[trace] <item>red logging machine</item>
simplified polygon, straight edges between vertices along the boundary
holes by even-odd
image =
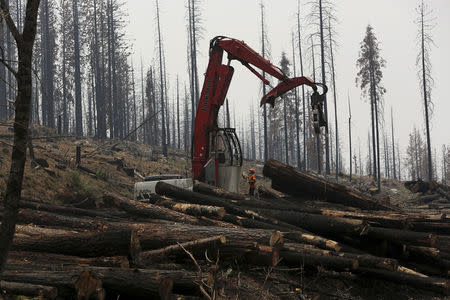
[[[264,58],[242,41],[221,36],[217,36],[210,41],[209,62],[196,114],[192,148],[192,178],[196,180],[237,192],[239,181],[241,177],[242,157],[241,147],[234,128],[219,128],[217,121],[219,109],[223,104],[235,69],[230,64],[233,59],[239,61],[266,84],[270,85],[269,81],[256,71],[255,67],[279,80],[279,84],[261,99],[260,106],[270,103],[273,107],[276,98],[301,85],[308,85],[314,90],[311,97],[312,113],[312,120],[316,133],[320,133],[320,127],[327,125],[323,117],[323,104],[327,88],[324,84],[315,83],[307,77],[288,78],[280,69]],[[227,53],[228,64],[222,64],[224,52]],[[318,85],[322,87],[323,93],[319,94],[317,90]]]

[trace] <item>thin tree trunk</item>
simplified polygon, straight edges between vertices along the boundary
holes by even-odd
[[[267,109],[266,105],[263,106],[264,132],[264,161],[267,161],[269,156],[268,141],[268,130],[267,113]],[[262,51],[262,55],[265,59],[266,56],[265,41],[264,18],[264,6],[262,2],[261,2],[260,6],[261,12],[261,33]],[[266,87],[264,83],[263,86],[263,95],[266,95]],[[265,73],[263,70],[262,75],[264,79],[265,77]]]
[[[143,67],[142,56],[141,58],[141,64],[140,68],[141,78],[141,92],[142,112],[142,122],[146,121],[145,120],[145,97],[144,80],[144,76]],[[148,143],[147,134],[147,129],[149,126],[149,124],[145,124],[142,128],[143,140],[143,144]]]
[[[395,149],[395,143],[394,132],[393,115],[392,106],[391,108],[391,120],[392,138],[392,146],[393,164],[393,173],[394,179],[397,179],[396,166]]]
[[[307,169],[307,165],[306,148],[306,135],[307,137],[306,128],[306,109],[305,111],[306,101],[305,94],[304,85],[302,85],[302,100],[303,108],[302,106],[303,118],[303,163],[302,165],[305,170]],[[300,76],[304,76],[303,67],[303,58],[302,54],[301,37],[300,15],[300,3],[298,3],[297,22],[298,45],[299,53],[300,75]]]
[[[132,84],[133,102],[133,128],[135,131],[135,133],[133,135],[133,141],[137,141],[137,131],[136,133],[137,125],[137,111],[136,100],[136,96],[135,87],[136,85],[134,77],[134,67],[132,61],[131,63],[132,71],[131,69],[132,75]]]
[[[177,75],[177,78],[177,114],[177,148],[180,149],[181,149],[181,139],[180,122],[180,117],[179,100],[179,80]]]
[[[339,145],[338,128],[337,107],[337,100],[335,76],[334,60],[333,49],[333,45],[332,34],[331,29],[330,18],[328,19],[329,23],[329,28],[328,26],[329,31],[330,53],[331,62],[331,66],[333,90],[334,103],[335,121],[335,137],[336,141],[335,146],[336,168],[336,179],[338,179],[338,175],[340,167],[339,162]],[[351,165],[352,158],[350,155],[350,163]]]
[[[2,78],[2,80],[0,80],[0,120],[6,120],[8,116],[8,112],[7,108],[8,106],[6,90],[6,67],[2,64],[0,64],[0,78]],[[5,43],[5,25],[2,17],[0,20],[0,45],[3,50]]]
[[[295,105],[295,109],[296,129],[296,144],[297,148],[296,151],[297,167],[302,170],[300,154],[301,153],[300,140],[300,136],[299,121],[300,123],[299,116],[299,101],[298,97],[297,88],[294,89]],[[293,76],[296,77],[295,53],[295,48],[294,35],[292,35],[292,50],[293,70]]]
[[[377,187],[379,191],[380,189],[380,181],[381,183],[380,176],[380,157],[379,131],[378,109],[377,101],[378,103],[376,92],[375,94],[375,110],[376,130],[376,138],[377,148],[376,146],[377,154]]]
[[[428,174],[428,181],[432,182],[433,176],[432,168],[431,145],[430,136],[429,119],[428,94],[427,87],[425,59],[425,47],[424,24],[424,9],[422,1],[421,12],[421,50],[422,72],[423,94],[424,98],[425,118],[426,129],[427,147]]]
[[[83,136],[83,120],[82,116],[81,81],[81,70],[80,49],[79,26],[78,21],[79,23],[78,12],[78,0],[73,0],[73,12],[74,34],[74,55],[75,61],[74,59],[75,77],[75,108],[76,130],[76,136],[79,137]]]
[[[322,84],[326,85],[325,57],[324,50],[325,45],[324,44],[323,16],[322,7],[322,0],[319,0],[320,27],[320,33],[321,53],[321,57],[322,79]],[[329,175],[330,173],[330,164],[329,143],[328,126],[325,126],[325,156],[326,161],[325,162],[326,174]],[[324,96],[324,117],[327,124],[328,124],[328,115],[327,104],[326,93]]]
[[[168,153],[166,137],[165,110],[164,80],[163,71],[163,63],[162,58],[163,60],[162,47],[162,41],[160,25],[159,4],[158,0],[156,0],[157,16],[158,38],[159,59],[160,75],[160,98],[161,104],[162,126],[162,147],[163,155],[168,158]]]
[[[185,152],[187,155],[189,147],[189,142],[191,134],[190,135],[189,128],[190,123],[189,120],[189,112],[188,107],[189,107],[188,103],[189,99],[187,90],[186,85],[184,85],[185,89],[184,109],[184,144]]]
[[[349,155],[350,161],[349,159],[350,165],[350,181],[352,181],[352,143],[351,136],[352,138],[351,129],[351,112],[350,99],[348,94],[348,98],[349,114],[348,122],[349,124]],[[370,155],[369,156],[370,158]]]

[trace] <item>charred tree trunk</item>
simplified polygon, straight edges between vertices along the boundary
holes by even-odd
[[[78,21],[79,23],[78,10],[78,0],[73,0],[73,21],[74,27],[73,32],[74,30],[74,55],[75,61],[74,59],[75,77],[75,106],[76,132],[76,136],[79,137],[83,136],[83,126],[81,90],[81,68],[80,49],[79,26]]]
[[[26,156],[26,152],[28,136],[28,130],[32,93],[32,65],[33,49],[36,33],[38,9],[40,2],[39,0],[28,0],[27,2],[24,28],[22,33],[19,32],[9,13],[9,9],[4,0],[0,0],[0,7],[3,13],[6,23],[16,42],[18,51],[18,71],[11,69],[17,80],[18,93],[16,98],[14,130],[14,147],[12,151],[10,174],[7,183],[6,191],[3,203],[5,208],[0,229],[0,274],[4,269],[8,252],[14,236],[23,179]],[[6,63],[8,69],[11,67]]]
[[[160,77],[160,97],[161,105],[162,127],[162,149],[164,157],[168,157],[167,141],[166,134],[166,128],[165,105],[165,96],[164,89],[163,62],[162,43],[162,39],[160,25],[159,4],[158,0],[156,2],[157,16],[158,38],[159,59]]]

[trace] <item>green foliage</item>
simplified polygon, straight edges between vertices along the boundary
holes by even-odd
[[[98,169],[100,170],[97,170],[96,174],[97,178],[98,178],[102,180],[107,181],[107,180],[109,177],[108,173],[103,169]]]
[[[100,186],[95,184],[88,180],[81,178],[79,173],[72,171],[68,173],[68,178],[67,187],[71,190],[81,198],[85,198],[96,199],[100,198],[104,191]]]

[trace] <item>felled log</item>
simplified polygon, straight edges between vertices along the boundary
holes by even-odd
[[[364,234],[373,239],[386,240],[394,243],[403,244],[413,245],[418,246],[435,247],[439,249],[448,249],[450,245],[447,245],[448,241],[446,239],[435,234],[420,232],[416,232],[405,230],[394,229],[373,227],[368,227],[366,232]]]
[[[450,282],[446,279],[433,277],[423,276],[416,275],[398,271],[391,271],[379,269],[366,268],[362,268],[362,267],[357,270],[353,271],[368,277],[367,276],[391,281],[416,287],[417,288],[429,290],[446,295],[449,295]]]
[[[83,216],[83,217],[87,216],[95,218],[98,217],[106,219],[110,219],[115,220],[120,219],[114,215],[116,214],[110,213],[106,213],[101,211],[84,209],[73,207],[57,205],[45,203],[41,203],[34,201],[30,201],[30,198],[25,198],[26,200],[22,199],[20,202],[20,207],[25,208],[50,212],[60,214],[72,216]]]
[[[130,265],[126,256],[100,256],[88,258],[84,257],[72,256],[52,253],[44,252],[18,251],[10,251],[8,255],[8,264],[19,263],[23,265],[29,263],[31,268],[37,265],[45,265],[74,266],[90,266],[127,268]]]
[[[432,265],[438,267],[443,270],[449,272],[450,268],[450,253],[443,252],[438,249],[434,248],[417,246],[408,246],[410,245],[404,247],[404,256],[406,259]]]
[[[228,241],[242,241],[257,242],[263,244],[269,244],[273,234],[272,230],[233,228],[227,228],[212,226],[197,226],[186,224],[171,223],[167,222],[162,225],[158,223],[131,223],[125,224],[121,223],[122,230],[111,230],[103,232],[92,232],[75,234],[71,233],[66,235],[62,234],[55,236],[44,236],[30,237],[16,236],[13,245],[13,250],[54,253],[84,257],[127,255],[129,250],[132,230],[137,232],[143,250],[156,249],[183,242],[200,239],[208,236],[225,235]],[[108,223],[104,225],[114,229],[114,224]]]
[[[317,247],[321,249],[335,251],[340,252],[338,251],[343,251],[351,253],[362,253],[362,251],[353,248],[347,245],[340,243],[336,241],[324,238],[323,237],[307,233],[297,232],[286,232],[282,234],[284,238],[300,243],[310,244]]]
[[[419,199],[419,203],[422,204],[426,204],[431,202],[440,198],[442,196],[439,194],[433,194],[431,195],[425,195],[420,197]]]
[[[354,270],[358,268],[359,264],[357,260],[353,259],[335,256],[325,256],[307,253],[303,253],[291,251],[287,251],[282,249],[279,256],[283,258],[283,262],[289,265],[298,267],[303,265],[309,267],[316,268],[320,266],[337,270]]]
[[[241,227],[248,228],[268,229],[272,230],[276,230],[285,231],[286,227],[276,225],[276,224],[265,223],[251,218],[243,217],[230,214],[226,214],[222,219],[224,221]]]
[[[345,235],[349,235],[351,236],[360,234],[366,225],[364,221],[360,220],[326,216],[304,213],[288,211],[264,210],[257,210],[262,212],[263,214],[297,226],[317,234],[323,234],[327,236]]]
[[[113,293],[122,297],[139,298],[144,298],[146,297],[151,299],[159,297],[159,291],[160,285],[163,279],[171,280],[175,291],[182,292],[194,292],[198,289],[194,281],[198,278],[196,273],[184,270],[165,270],[143,269],[130,269],[108,268],[95,267],[81,268],[57,268],[55,265],[55,270],[51,271],[37,271],[27,270],[23,271],[19,269],[13,270],[7,269],[2,275],[3,280],[21,282],[44,285],[49,285],[57,287],[59,291],[64,291],[64,295],[71,296],[77,295],[77,291],[74,279],[79,278],[83,271],[89,270],[90,274],[101,281],[103,287],[109,295]]]
[[[269,217],[265,217],[258,214],[250,210],[246,210],[236,206],[232,204],[224,199],[219,198],[190,191],[169,184],[164,182],[158,182],[156,185],[155,190],[157,194],[183,200],[192,203],[196,204],[207,205],[220,206],[225,208],[228,213],[246,217],[261,221],[267,223],[282,226],[288,229],[295,230],[300,230],[292,225]]]
[[[0,287],[1,295],[11,296],[15,296],[19,295],[21,296],[36,297],[41,297],[47,299],[56,299],[58,295],[58,291],[56,287],[32,284],[20,282],[15,282],[5,281],[1,280],[0,283]]]
[[[450,233],[450,223],[446,222],[410,222],[408,226],[410,230],[416,231],[427,232],[434,232],[436,233],[449,235]]]
[[[217,236],[209,237],[192,241],[185,242],[178,244],[169,246],[159,249],[141,252],[139,255],[139,259],[144,263],[158,257],[184,253],[184,249],[194,252],[199,250],[204,250],[209,248],[218,249],[221,245],[226,243],[226,238],[222,235]]]
[[[326,250],[320,249],[315,246],[295,243],[284,243],[281,249],[283,254],[283,251],[290,252],[295,252],[311,254],[323,256],[329,256],[342,257],[358,261],[358,266],[364,267],[375,268],[379,268],[393,271],[396,270],[399,264],[397,260],[388,258],[379,257],[368,254],[359,254]]]
[[[196,181],[194,183],[193,189],[194,191],[199,193],[213,196],[222,198],[238,200],[249,200],[250,196],[231,192],[225,189],[218,187],[212,186],[202,182]]]
[[[189,215],[175,211],[162,207],[148,203],[144,203],[128,199],[117,194],[106,192],[105,191],[104,196],[108,201],[112,201],[117,207],[124,210],[133,215],[150,218],[157,219],[161,219],[190,224],[198,224],[200,223],[198,219]]]
[[[53,236],[44,236],[21,238],[23,237],[14,237],[12,249],[16,251],[26,251],[52,253],[84,257],[112,256],[119,255],[127,255],[131,236],[131,231],[109,231],[105,232],[92,232]]]
[[[42,211],[33,210],[29,209],[19,209],[18,218],[18,223],[23,224],[32,224],[49,226],[62,227],[76,229],[86,229],[95,230],[107,228],[108,220],[98,218],[84,217],[75,217]]]
[[[259,196],[263,198],[270,199],[274,199],[278,200],[283,198],[281,197],[272,190],[262,185],[258,185],[258,188],[257,188]]]
[[[170,200],[166,198],[167,199],[161,199],[155,202],[156,205],[165,207],[170,209],[176,211],[186,214],[196,216],[203,216],[211,218],[215,218],[222,219],[226,212],[225,208],[216,206],[204,205],[193,204],[185,203],[178,203],[174,201]]]
[[[301,171],[292,167],[271,159],[264,164],[263,175],[272,179],[272,188],[294,196],[302,196],[306,195],[326,200],[327,201],[370,210],[391,210],[392,208],[386,206],[368,197],[351,190],[343,185],[329,182],[323,179]]]

